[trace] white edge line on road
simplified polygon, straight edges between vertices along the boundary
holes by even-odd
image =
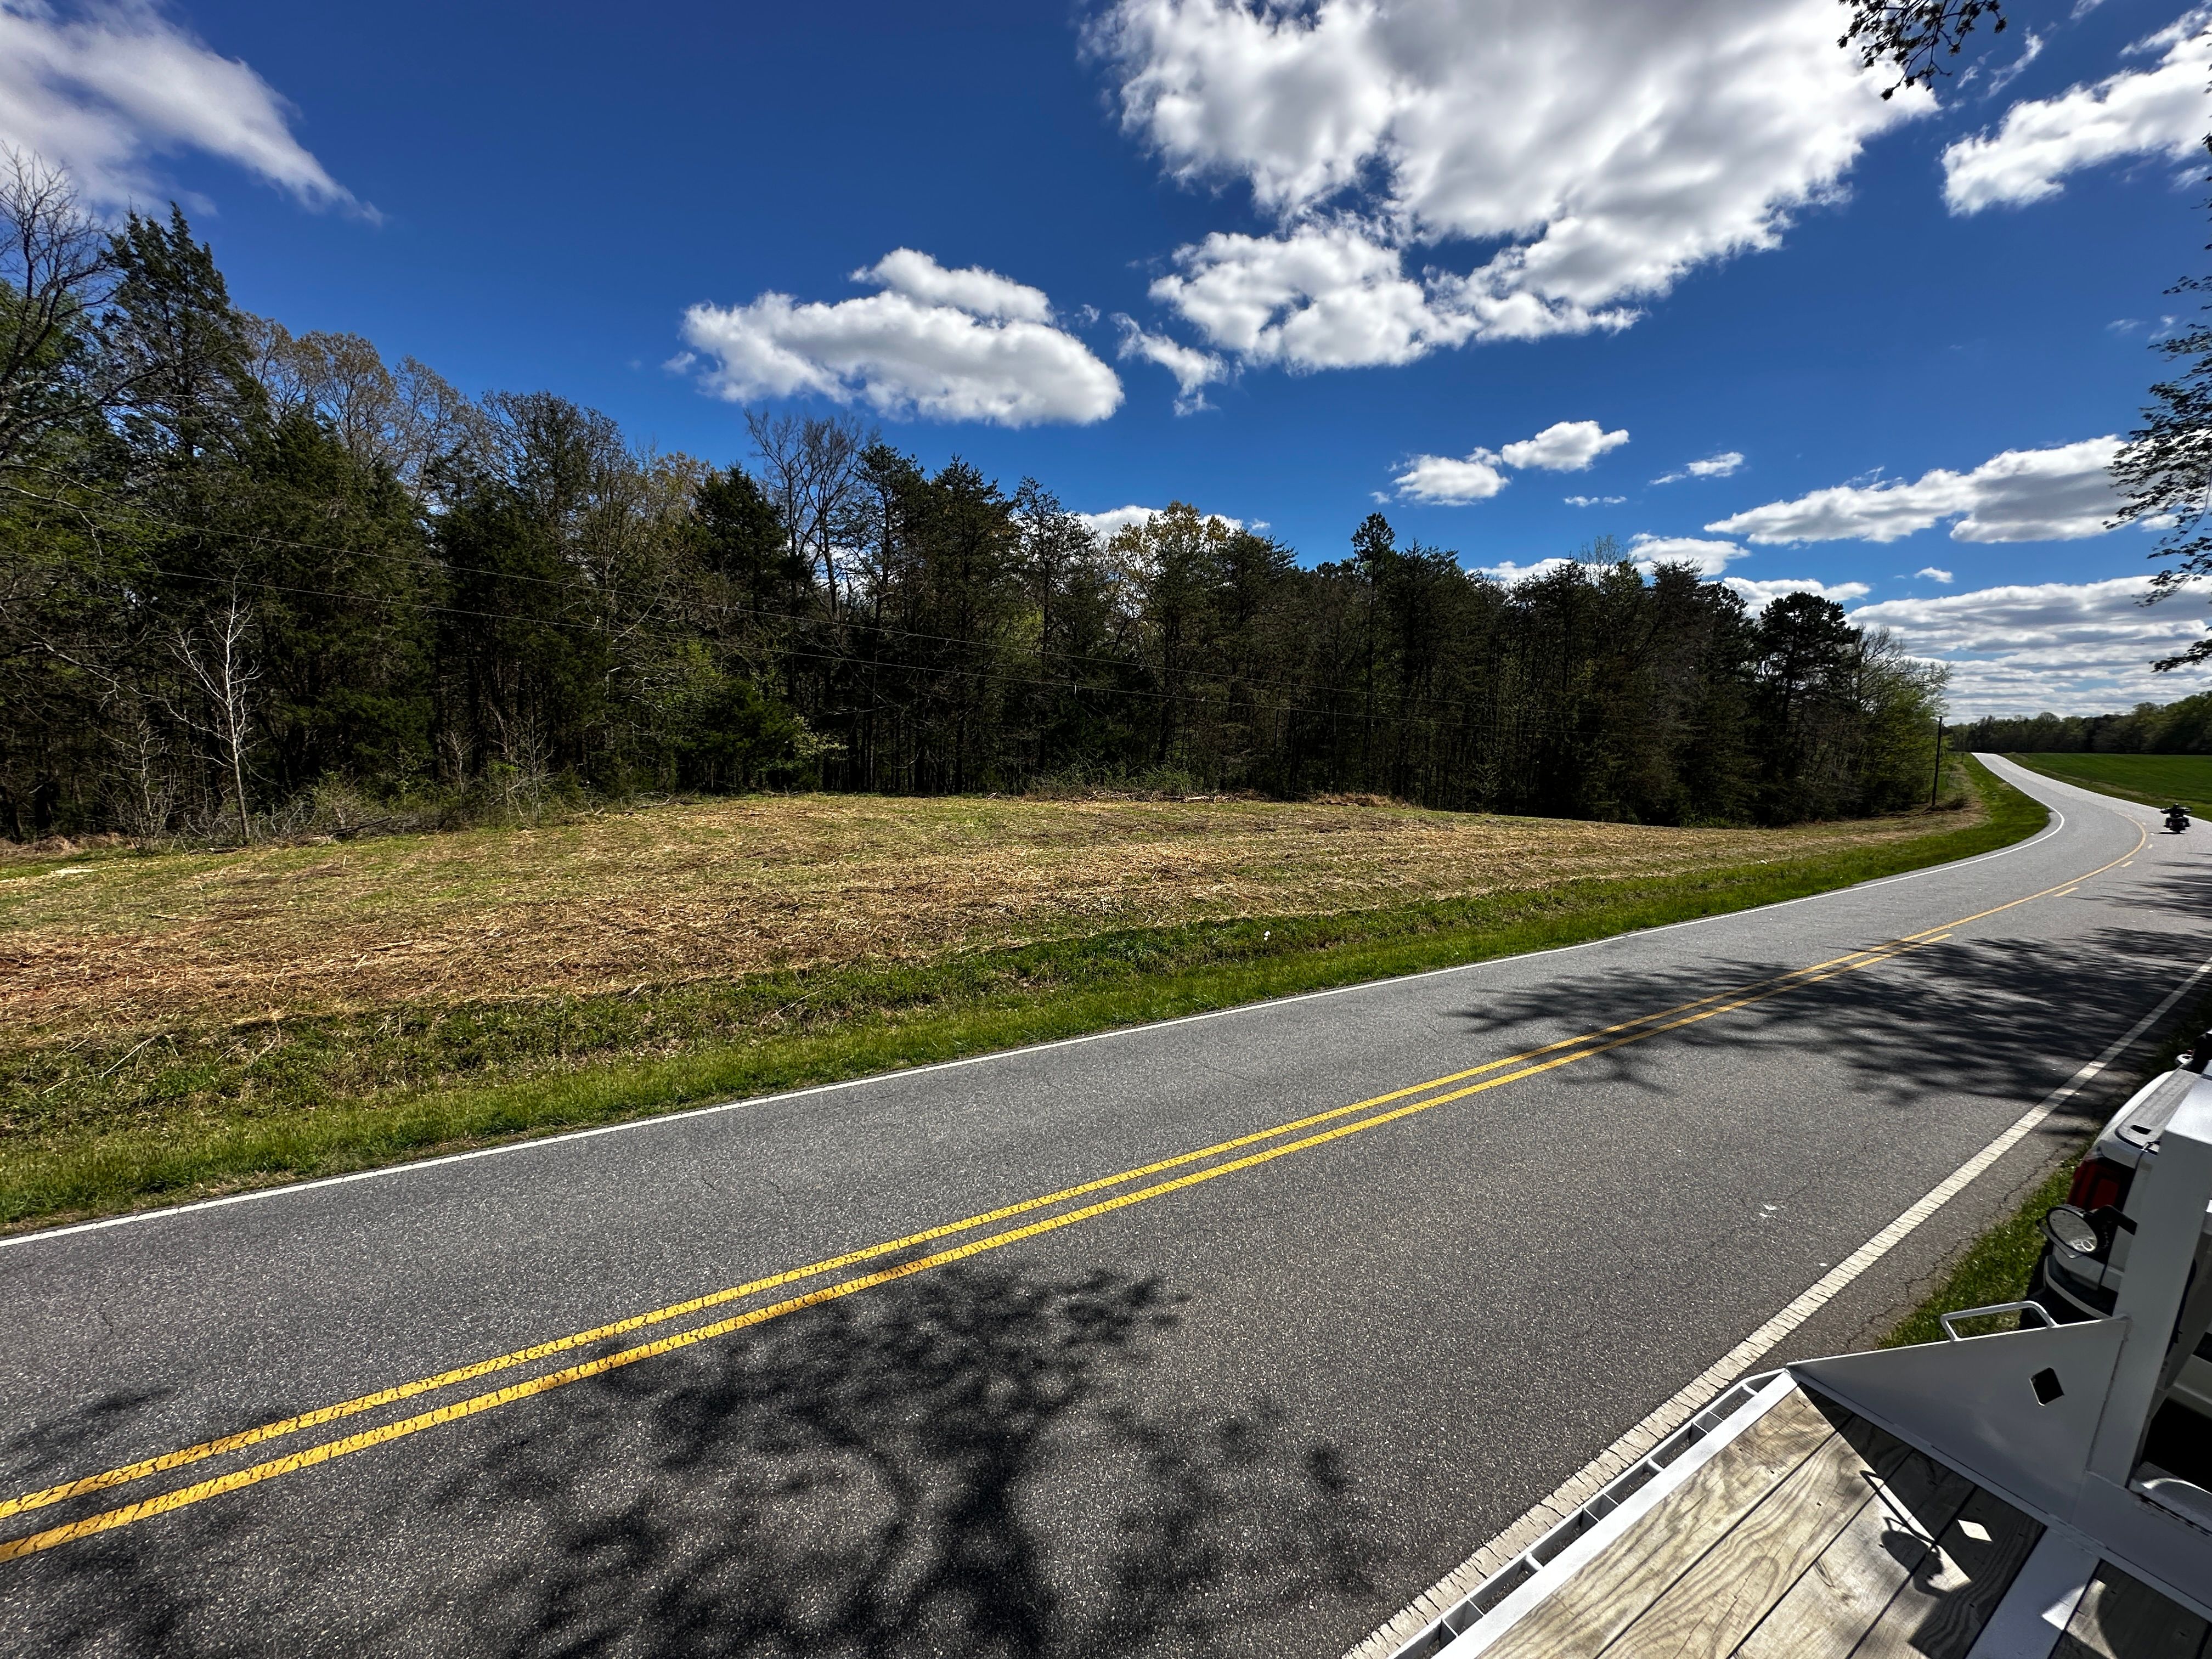
[[[2130,1029],[1844,1260],[1548,1496],[1522,1516],[1348,1653],[1346,1659],[1385,1659],[1457,1606],[1540,1537],[1581,1506],[1731,1384],[1762,1356],[1863,1274],[2105,1070],[2212,970],[2212,957],[2198,965]]]
[[[1962,869],[2030,848],[2063,832],[2069,822],[2057,805],[2044,802],[2055,821],[2033,837],[1984,854],[1765,905],[1546,949],[1257,1001],[1229,1007],[768,1095],[747,1097],[326,1177],[277,1185],[220,1197],[1,1237],[0,1250],[367,1181],[411,1175],[478,1159],[538,1151],[552,1146],[918,1077],[1316,1000],[1656,936],[1664,933],[1748,916]]]

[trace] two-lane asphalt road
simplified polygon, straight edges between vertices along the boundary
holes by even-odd
[[[2062,815],[2036,840],[1966,864],[1681,927],[0,1245],[0,1651],[16,1653],[743,1654],[1340,1653],[1814,1285],[2133,1025],[2212,951],[2212,827],[2172,838],[2149,811],[2004,769]],[[2053,1154],[2039,1133],[2007,1154],[1790,1337],[1791,1352],[1850,1345]]]

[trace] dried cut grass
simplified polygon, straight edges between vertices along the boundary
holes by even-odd
[[[1818,855],[1926,833],[1924,817],[1774,830],[1674,829],[1440,813],[1379,803],[997,799],[789,796],[660,805],[535,830],[485,830],[207,855],[97,854],[0,871],[0,1018],[23,1036],[111,1032],[179,1018],[260,1018],[441,999],[603,992],[794,966],[927,958],[951,950],[1236,916],[1332,913],[1597,879],[1644,877]]]

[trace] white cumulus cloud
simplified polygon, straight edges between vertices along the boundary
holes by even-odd
[[[682,337],[695,351],[714,360],[700,377],[706,390],[732,401],[811,393],[842,402],[860,401],[886,416],[981,422],[1017,428],[1047,422],[1091,423],[1111,416],[1123,398],[1120,379],[1079,339],[1057,326],[1043,292],[979,267],[948,270],[927,254],[901,248],[852,277],[880,291],[836,303],[801,302],[772,290],[738,307],[695,304],[685,312]]]
[[[1509,560],[1493,565],[1477,568],[1474,574],[1491,578],[1509,586],[1528,580],[1538,579],[1577,563],[1575,560],[1555,556],[1542,559],[1525,566]]]
[[[1664,538],[1641,532],[1631,538],[1630,555],[1647,574],[1661,563],[1692,563],[1702,576],[1717,576],[1730,562],[1747,556],[1747,550],[1727,541],[1680,537]]]
[[[1954,580],[1954,574],[1950,571],[1930,566],[1923,568],[1915,573],[1917,578],[1931,580],[1942,584],[1951,584]]]
[[[1355,224],[1304,225],[1277,239],[1217,232],[1176,252],[1176,271],[1153,283],[1151,297],[1173,308],[1217,346],[1255,362],[1278,362],[1299,370],[1406,363],[1468,338],[1477,328],[1476,316],[1464,306],[1439,303],[1434,287],[1404,275],[1400,254]],[[1553,331],[1532,313],[1523,319],[1528,335]]]
[[[1559,422],[1530,438],[1508,442],[1497,451],[1478,447],[1463,459],[1419,453],[1394,479],[1402,497],[1426,504],[1463,505],[1494,496],[1510,483],[1501,467],[1565,471],[1586,471],[1601,455],[1630,441],[1626,428],[1607,432],[1598,421]],[[1583,505],[1621,498],[1568,497],[1570,504]]]
[[[1192,413],[1209,407],[1203,394],[1205,386],[1226,378],[1229,367],[1220,356],[1194,348],[1164,336],[1148,332],[1128,316],[1117,314],[1114,319],[1124,335],[1118,356],[1124,359],[1135,357],[1167,369],[1176,381],[1178,393],[1174,405],[1176,414]]]
[[[1627,497],[1618,495],[1598,496],[1579,495],[1562,497],[1565,504],[1579,507],[1584,507],[1598,505],[1612,505],[1624,503]]]
[[[1632,538],[1627,551],[1628,562],[1647,580],[1662,563],[1691,564],[1703,578],[1717,576],[1730,562],[1747,556],[1746,550],[1727,542],[1687,538],[1662,538],[1643,532]],[[1510,585],[1548,575],[1558,570],[1588,562],[1553,556],[1526,565],[1510,561],[1478,568],[1475,573]],[[1589,567],[1599,572],[1613,568],[1602,561]],[[1789,589],[1818,585],[1800,583],[1783,585]],[[1854,586],[1853,594],[1863,594],[1867,589]]]
[[[1738,452],[1728,451],[1687,463],[1680,470],[1669,472],[1653,480],[1654,484],[1665,484],[1687,478],[1724,477],[1731,476],[1741,467],[1747,457]]]
[[[1514,468],[1565,471],[1587,470],[1600,456],[1630,441],[1630,434],[1625,429],[1606,432],[1595,420],[1557,422],[1531,438],[1506,444],[1500,452],[1503,459]]]
[[[1638,307],[1700,264],[1778,243],[1794,211],[1832,197],[1869,137],[1933,106],[1917,90],[1883,101],[1880,82],[1837,47],[1833,0],[1662,0],[1628,8],[1607,0],[1317,0],[1274,6],[1236,0],[1115,0],[1088,37],[1111,71],[1125,121],[1176,178],[1196,184],[1241,179],[1273,234],[1217,233],[1182,248],[1152,293],[1226,352],[1302,369],[1399,363],[1462,343],[1627,325]],[[1468,241],[1488,246],[1472,269],[1439,265],[1435,251]]]
[[[1492,452],[1478,449],[1463,459],[1425,454],[1415,457],[1407,469],[1393,479],[1402,496],[1421,503],[1440,505],[1465,505],[1497,495],[1510,482],[1499,469],[1501,458]]]
[[[1843,605],[1863,597],[1871,591],[1866,584],[1854,582],[1827,584],[1811,579],[1755,580],[1738,577],[1723,577],[1723,584],[1741,595],[1753,611],[1762,611],[1774,600],[1792,593],[1808,592]]]
[[[2045,449],[2004,452],[1967,473],[1936,469],[1912,482],[1835,486],[1790,501],[1769,503],[1707,525],[1705,529],[1765,544],[1847,539],[1888,543],[1950,520],[1952,540],[1984,543],[2076,539],[2103,534],[2118,505],[2109,469],[2120,441],[2108,436]]]
[[[2130,49],[2133,53],[2161,53],[2154,68],[2119,71],[2094,84],[2078,84],[2054,98],[2017,101],[1993,131],[1958,141],[1944,151],[1945,199],[1953,213],[1971,214],[1991,206],[2025,204],[2058,194],[2064,175],[2126,155],[2153,155],[2184,161],[2201,145],[2212,111],[2206,84],[2212,76],[2212,9],[2198,8]]]
[[[354,198],[292,135],[289,106],[248,64],[222,56],[143,0],[111,0],[70,9],[38,0],[0,0],[0,143],[31,152],[70,173],[88,201],[117,208],[168,194],[148,170],[154,157],[192,149],[235,162],[309,204],[354,204]]]
[[[927,307],[953,309],[980,318],[1048,324],[1053,319],[1049,301],[1043,291],[977,266],[948,270],[929,255],[906,247],[895,250],[873,265],[853,273],[854,282],[874,283]]]
[[[1165,509],[1132,504],[1093,514],[1077,514],[1073,515],[1087,526],[1101,541],[1110,540],[1115,534],[1131,525],[1146,523]],[[1244,528],[1243,520],[1221,514],[1206,514],[1207,519],[1218,519],[1233,531]],[[1255,521],[1252,527],[1255,532],[1267,527],[1263,521]]]
[[[1954,716],[2112,712],[2142,701],[2165,702],[2205,689],[2201,673],[2153,674],[2148,664],[2183,651],[2208,631],[2205,595],[2192,589],[2148,608],[2141,602],[2151,589],[2146,576],[2090,582],[2008,586],[1930,598],[1886,600],[1850,612],[1857,625],[1885,628],[1911,653],[1951,665],[1948,702]]]

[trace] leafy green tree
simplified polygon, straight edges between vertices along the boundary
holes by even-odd
[[[1837,814],[1833,743],[1847,692],[1856,639],[1839,605],[1816,595],[1797,592],[1770,602],[1759,619],[1755,634],[1755,682],[1765,782],[1763,815],[1777,821]]]
[[[705,572],[725,586],[728,604],[743,610],[744,629],[774,635],[775,624],[805,601],[811,587],[808,562],[794,553],[774,505],[755,479],[741,467],[734,465],[704,479],[691,494],[690,510],[698,540],[698,555]]]
[[[1018,702],[1023,758],[1032,775],[1106,773],[1137,744],[1132,692],[1144,674],[1135,642],[1137,622],[1121,601],[1123,585],[1091,527],[1033,479],[1024,479],[1011,499],[1018,539],[1016,565],[1024,602],[1014,625],[1029,678]]]
[[[2179,366],[2179,373],[2151,386],[2153,402],[2115,460],[2113,474],[2123,501],[2115,523],[2166,520],[2154,557],[2172,562],[2153,575],[2154,599],[2164,599],[2212,572],[2212,328],[2201,313],[2189,328],[2156,344],[2156,349]],[[2163,671],[2212,659],[2212,636],[2152,665]],[[2212,279],[2191,278],[2176,286],[2176,292],[2212,289]]]
[[[239,456],[231,489],[209,507],[210,539],[226,546],[229,562],[253,584],[254,654],[261,673],[258,718],[270,787],[280,799],[302,793],[326,776],[398,782],[425,777],[430,769],[432,605],[441,597],[418,507],[383,462],[359,459],[339,433],[296,410],[264,428]]]
[[[374,794],[422,783],[514,799],[546,791],[732,790],[789,784],[930,793],[1156,774],[1279,794],[1376,790],[1439,806],[1673,822],[1776,821],[1907,805],[1924,775],[1940,677],[1815,597],[1785,597],[1754,619],[1735,593],[1682,566],[1643,570],[1605,541],[1513,587],[1467,571],[1457,552],[1401,542],[1380,514],[1360,522],[1346,558],[1307,568],[1280,543],[1181,502],[1105,543],[1034,479],[1008,492],[964,460],[931,471],[845,418],[750,417],[759,472],[635,447],[608,416],[544,392],[464,398],[419,363],[388,368],[366,339],[289,331],[237,313],[210,251],[177,214],[134,218],[100,244],[93,276],[9,278],[0,300],[0,829],[16,837],[98,827],[248,835],[336,779]],[[2091,740],[2200,744],[2209,720],[2136,719]]]

